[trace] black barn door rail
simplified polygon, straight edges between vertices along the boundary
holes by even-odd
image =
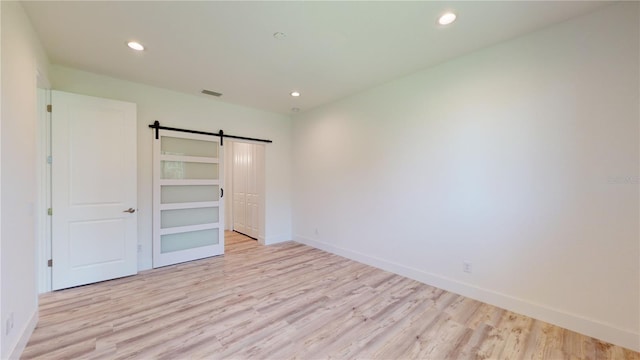
[[[220,145],[223,146],[223,138],[228,138],[246,140],[268,143],[272,143],[272,140],[254,138],[239,136],[224,134],[223,130],[221,130],[217,133],[208,132],[193,130],[184,129],[169,127],[165,127],[160,125],[159,121],[155,121],[154,123],[149,125],[149,128],[155,129],[155,139],[159,139],[159,130],[169,130],[197,134],[216,136],[220,137]]]

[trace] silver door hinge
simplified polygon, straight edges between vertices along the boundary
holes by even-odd
[[[51,113],[52,111],[52,105],[50,104],[48,105],[47,106],[47,112]]]
[[[52,267],[53,262],[52,259],[49,259],[47,262],[47,266],[50,267]]]
[[[47,156],[46,162],[48,163],[46,164],[52,164],[52,156]]]
[[[47,211],[47,215],[52,216],[52,208],[48,208]]]

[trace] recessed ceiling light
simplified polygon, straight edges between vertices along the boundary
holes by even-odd
[[[452,23],[456,20],[457,17],[455,13],[451,12],[447,12],[443,14],[438,18],[438,24],[441,25],[448,25]]]
[[[301,110],[299,108],[295,107],[294,107],[290,110],[293,112],[298,112]]]
[[[134,41],[131,41],[127,43],[127,46],[132,49],[138,51],[142,51],[144,50],[144,46],[143,45],[139,43]]]
[[[296,91],[294,91],[289,94],[293,97],[299,97],[301,95],[300,92]]]
[[[273,35],[274,38],[280,40],[282,40],[286,38],[286,34],[282,32],[275,32]]]

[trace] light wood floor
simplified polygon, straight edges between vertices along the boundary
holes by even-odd
[[[265,247],[238,234],[227,233],[227,255],[144,272],[135,276],[42,295],[40,299],[40,321],[23,354],[24,359],[100,358],[105,359],[184,359],[188,358],[279,359],[293,358],[308,359],[328,358],[341,359],[365,358],[378,359],[640,359],[639,354],[539,321],[457,295],[294,242]]]

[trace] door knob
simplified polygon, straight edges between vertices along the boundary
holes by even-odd
[[[134,213],[136,210],[132,208],[129,208],[129,209],[122,211],[125,212],[130,213]]]

